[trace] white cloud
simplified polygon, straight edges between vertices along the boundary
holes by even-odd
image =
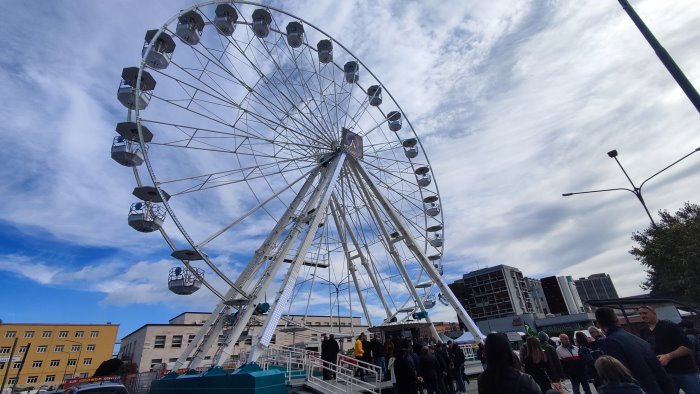
[[[698,146],[697,114],[620,7],[613,2],[444,2],[440,4],[413,2],[304,2],[278,5],[320,27],[349,48],[388,88],[420,136],[439,186],[446,224],[445,275],[450,281],[479,266],[505,264],[518,267],[528,276],[556,274],[581,276],[608,271],[622,296],[638,293],[644,272],[627,252],[631,248],[630,234],[648,224],[642,209],[628,192],[561,198],[563,192],[626,186],[626,180],[605,152],[617,148],[622,162],[637,183]],[[36,229],[71,245],[119,248],[135,263],[90,261],[78,266],[41,262],[22,252],[2,256],[0,269],[45,285],[64,286],[66,276],[90,282],[86,290],[105,294],[104,303],[126,305],[174,301],[201,307],[212,306],[216,299],[204,289],[191,298],[174,297],[164,285],[170,261],[146,257],[167,249],[158,234],[138,234],[125,225],[134,184],[129,171],[108,158],[114,125],[126,115],[114,96],[121,68],[137,63],[145,30],[159,25],[189,3],[98,3],[79,1],[65,5],[40,8],[31,4],[3,4],[3,52],[14,54],[1,60],[0,84],[4,91],[0,113],[3,120],[2,221],[25,230]],[[633,5],[692,81],[700,84],[700,54],[695,50],[700,34],[693,23],[700,18],[700,7],[690,0],[669,3],[638,0]],[[199,241],[252,207],[250,192],[243,187],[232,193],[215,190],[216,205],[173,204],[188,231]],[[695,155],[647,184],[643,193],[652,213],[663,208],[672,211],[697,195],[699,156]],[[234,277],[251,252],[258,248],[272,223],[261,215],[212,242],[214,261]],[[187,173],[200,173],[219,159],[188,163]],[[386,284],[392,296],[404,296],[407,291],[396,282]],[[434,320],[449,320],[450,311],[436,305]],[[327,297],[315,293],[313,305],[327,304]],[[373,81],[370,73],[362,69],[361,82]],[[171,157],[166,167],[172,171],[179,157]],[[178,247],[185,245],[183,237],[172,235]],[[172,221],[166,222],[167,231],[176,234]],[[366,275],[359,274],[364,287],[370,283]],[[384,312],[373,304],[372,315]]]

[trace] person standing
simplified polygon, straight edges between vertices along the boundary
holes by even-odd
[[[561,382],[565,377],[562,365],[556,350],[556,348],[548,343],[551,341],[548,335],[543,331],[538,332],[538,339],[542,349],[546,356],[547,362],[547,371],[549,379],[552,381],[553,387],[561,387]]]
[[[631,372],[618,360],[610,356],[601,356],[596,361],[594,365],[597,373],[601,378],[603,385],[597,388],[598,394],[645,394],[644,390],[638,385],[636,380],[631,376]]]
[[[328,357],[331,364],[332,376],[330,377],[334,378],[336,377],[337,365],[337,357],[340,351],[339,345],[333,334],[330,334],[327,347],[328,349]]]
[[[384,349],[384,345],[381,341],[379,332],[375,334],[371,342],[371,350],[374,364],[377,368],[378,374],[381,373],[382,379],[386,375],[385,354]]]
[[[394,367],[396,359],[394,353],[390,353],[392,354],[389,354],[389,360],[388,358],[387,368],[389,372],[389,377],[392,384],[394,394],[399,394],[397,384],[395,371]]]
[[[698,369],[693,356],[693,347],[681,327],[674,323],[666,320],[659,320],[655,310],[648,306],[643,306],[638,309],[641,319],[648,325],[640,331],[640,336],[650,344],[661,364],[674,382],[676,394],[681,388],[687,394],[700,394],[700,379],[698,375]]]
[[[580,331],[575,334],[576,345],[577,344],[579,348],[579,354],[584,361],[585,365],[585,370],[588,381],[592,381],[595,388],[598,389],[600,383],[594,364],[596,359],[602,355],[601,350],[593,350],[590,346],[589,338],[584,333]]]
[[[649,344],[639,337],[625,331],[618,326],[618,319],[614,311],[606,306],[596,309],[595,315],[598,325],[606,335],[605,339],[600,342],[599,347],[603,354],[614,357],[630,370],[632,375],[646,393],[651,394],[671,394],[673,390],[673,383],[654,354]]]
[[[487,369],[478,377],[478,394],[541,394],[542,392],[537,384],[530,375],[523,373],[514,367],[514,361],[513,352],[506,336],[499,333],[492,333],[487,335],[485,342],[485,348],[487,363]]]
[[[591,394],[591,390],[586,377],[585,363],[578,353],[578,348],[571,343],[567,334],[562,333],[559,337],[561,344],[556,350],[567,378],[571,381],[572,388],[574,394],[579,394],[580,390],[579,386],[583,386],[583,391],[587,394]]]
[[[524,351],[520,353],[525,355],[522,358],[525,373],[529,374],[539,386],[543,393],[552,388],[552,383],[547,373],[547,357],[542,348],[539,340],[534,337],[529,337],[526,339]]]
[[[596,350],[598,349],[599,341],[605,338],[605,336],[602,331],[598,328],[594,326],[591,326],[587,329],[591,337],[591,341],[589,341],[589,346],[592,350]]]
[[[423,385],[427,392],[427,394],[443,394],[438,388],[438,361],[435,355],[430,352],[427,346],[424,346],[420,358],[420,368],[419,375],[423,380]]]
[[[464,373],[464,366],[466,358],[461,348],[456,344],[451,341],[448,341],[448,348],[450,353],[451,353],[454,364],[454,374],[456,382],[456,389],[457,393],[466,393],[466,388],[464,376],[466,376]],[[468,376],[467,378],[467,383],[469,383]]]
[[[363,340],[366,334],[362,333],[356,338],[353,354],[356,360],[358,360],[358,364],[354,373],[354,376],[364,380],[364,371],[363,366],[359,365],[359,361],[363,361],[365,352],[363,344]]]
[[[328,338],[326,334],[322,334],[321,349],[320,353],[322,362],[323,380],[332,380],[332,374],[329,363],[330,363],[329,356]]]
[[[484,342],[482,341],[477,344],[477,348],[476,357],[480,362],[483,370],[486,370],[487,366],[486,357],[484,349]]]
[[[397,393],[404,394],[418,394],[417,375],[416,367],[410,357],[408,356],[409,352],[409,348],[402,348],[399,353],[399,354],[394,363],[394,373],[396,377],[396,385]]]

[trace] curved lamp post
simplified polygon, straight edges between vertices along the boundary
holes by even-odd
[[[615,149],[607,153],[609,157],[614,159],[624,174],[631,185],[633,189],[625,188],[616,188],[587,191],[567,193],[561,195],[566,197],[579,194],[585,194],[619,190],[624,191],[628,191],[634,194],[641,204],[649,218],[653,226],[657,227],[647,207],[642,195],[642,188],[646,183],[648,181],[683,160],[695,153],[700,151],[700,147],[699,147],[677,160],[662,169],[644,180],[639,187],[636,186],[629,176],[626,171],[617,158],[618,153]]]

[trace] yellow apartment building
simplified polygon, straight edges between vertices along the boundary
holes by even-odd
[[[93,375],[99,365],[112,357],[119,325],[112,324],[24,324],[0,323],[0,384],[4,383],[4,387],[56,387],[66,379],[77,377],[88,377]]]

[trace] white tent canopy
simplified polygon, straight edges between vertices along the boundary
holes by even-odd
[[[461,336],[454,340],[454,343],[459,344],[475,343],[476,341],[471,333],[467,331],[465,331]]]

